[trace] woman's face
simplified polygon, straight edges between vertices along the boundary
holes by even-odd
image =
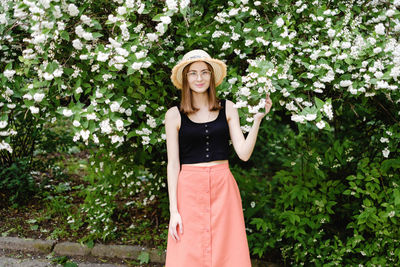
[[[210,86],[211,74],[208,68],[206,63],[201,61],[199,61],[191,64],[188,71],[187,78],[190,89],[195,92],[200,93],[206,92]]]

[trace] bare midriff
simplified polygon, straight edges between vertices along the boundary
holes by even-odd
[[[224,163],[228,163],[228,160],[215,160],[217,161],[204,162],[188,164],[182,164],[182,165],[199,166],[211,166]]]

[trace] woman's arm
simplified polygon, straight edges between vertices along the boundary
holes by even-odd
[[[179,152],[179,143],[178,139],[179,121],[180,116],[179,111],[176,107],[172,107],[166,112],[165,119],[166,140],[167,146],[167,155],[168,159],[167,168],[167,177],[169,198],[170,208],[170,213],[178,212],[177,207],[177,187],[178,177],[180,169]]]
[[[233,102],[229,100],[226,101],[226,105],[227,117],[229,128],[231,140],[235,150],[240,159],[246,162],[250,157],[254,149],[259,129],[262,119],[269,111],[271,107],[272,103],[268,95],[266,99],[266,113],[257,113],[254,117],[254,122],[252,127],[246,139],[245,138],[242,131],[240,127],[240,122],[238,112],[236,107],[235,109]]]

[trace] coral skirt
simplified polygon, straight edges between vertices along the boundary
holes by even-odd
[[[166,267],[251,267],[251,265],[240,193],[236,181],[231,172],[228,162],[211,166],[197,166],[183,165],[178,177],[177,192],[177,207],[182,219],[183,234],[180,234],[179,224],[177,230],[180,240],[175,241],[169,232],[168,236],[166,258]]]

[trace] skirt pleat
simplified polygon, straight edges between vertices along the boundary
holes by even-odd
[[[251,267],[251,264],[243,214],[241,198],[237,183],[229,168],[229,163],[226,163],[210,166],[195,166],[183,165],[178,177],[177,194],[177,207],[182,219],[183,233],[182,235],[178,225],[177,229],[180,240],[176,242],[168,232],[166,267]]]

